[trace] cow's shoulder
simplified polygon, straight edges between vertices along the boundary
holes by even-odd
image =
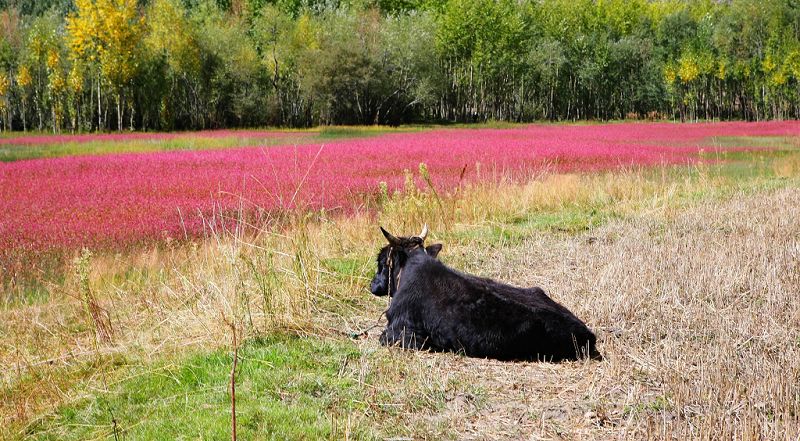
[[[442,262],[423,253],[416,253],[408,257],[409,259],[403,271],[408,271],[410,277],[412,274],[416,277],[435,278],[451,276],[452,271],[445,265]]]

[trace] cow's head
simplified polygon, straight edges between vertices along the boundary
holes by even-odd
[[[421,250],[435,259],[442,248],[442,244],[436,244],[425,247],[424,241],[428,233],[428,228],[426,224],[418,236],[402,237],[396,237],[381,227],[381,231],[389,243],[380,250],[377,259],[377,271],[371,283],[371,292],[377,296],[393,295],[396,288],[398,275],[409,254]]]

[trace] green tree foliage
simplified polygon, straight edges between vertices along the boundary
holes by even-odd
[[[299,72],[303,91],[308,98],[312,107],[312,117],[322,123],[371,124],[395,123],[407,119],[407,113],[415,100],[413,87],[416,80],[413,76],[415,48],[408,48],[412,34],[420,30],[407,21],[401,23],[394,17],[388,25],[376,9],[367,9],[345,14],[338,10],[328,11],[320,17],[315,32],[316,37],[305,50]],[[404,23],[412,26],[405,28]]]
[[[264,73],[259,64],[259,55],[252,40],[248,34],[246,24],[243,18],[235,16],[227,16],[209,3],[207,8],[201,8],[195,12],[193,19],[198,30],[199,43],[201,50],[201,80],[203,85],[200,106],[197,111],[206,114],[202,127],[251,126],[265,123],[261,114],[263,107],[262,102],[265,96],[262,92]]]
[[[32,15],[34,16],[41,15],[49,11],[55,11],[63,14],[69,11],[72,7],[72,0],[0,0],[0,9],[11,9],[19,11],[22,15]]]
[[[64,59],[63,55],[65,51],[63,30],[59,16],[52,12],[45,15],[34,18],[27,29],[21,54],[17,60],[17,69],[21,72],[18,76],[18,86],[26,92],[30,90],[32,97],[32,109],[38,130],[44,130],[47,126],[52,127],[54,131],[60,130],[59,123],[63,122],[63,105],[62,100],[65,87]],[[20,109],[22,114],[29,109],[23,109],[24,104],[20,98]],[[27,115],[22,117],[27,120]]]
[[[295,126],[302,126],[308,124],[306,98],[301,92],[298,71],[301,55],[318,46],[310,24],[309,16],[305,15],[296,20],[292,19],[291,12],[274,5],[266,4],[259,11],[253,23],[253,33],[262,68],[272,93],[267,98],[267,107],[266,122],[270,124],[283,124]]]
[[[732,1],[686,0],[50,0],[46,1],[0,0],[0,113],[3,128],[67,130],[182,129],[275,125],[300,127],[321,124],[396,124],[409,122],[506,120],[511,121],[643,118],[698,119],[733,119],[800,118],[800,5],[794,0]]]
[[[138,80],[145,85],[147,93],[142,94],[138,97],[146,117],[154,119],[142,121],[144,126],[152,125],[166,129],[183,126],[194,127],[202,126],[202,115],[199,98],[201,65],[200,60],[201,50],[194,26],[190,20],[187,12],[179,0],[154,0],[149,6],[146,12],[148,28],[144,41],[147,53],[146,61],[144,68],[148,73]]]
[[[511,0],[453,0],[448,2],[440,17],[437,35],[437,46],[441,56],[442,66],[450,85],[442,101],[446,103],[440,114],[448,119],[471,120],[490,118],[505,120],[519,118],[518,108],[522,100],[518,93],[522,88],[521,74],[524,69],[523,59],[518,55],[523,53],[526,27],[516,3]]]

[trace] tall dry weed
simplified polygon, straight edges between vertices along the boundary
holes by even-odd
[[[84,248],[79,256],[73,260],[74,274],[79,298],[83,306],[87,319],[90,323],[93,329],[95,337],[100,343],[107,344],[111,343],[113,339],[113,329],[110,316],[109,311],[101,306],[90,284],[90,277],[92,253],[87,249]]]

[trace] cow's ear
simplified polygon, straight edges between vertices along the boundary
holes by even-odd
[[[427,254],[432,257],[435,258],[437,257],[443,246],[442,244],[435,244],[429,246],[425,248]]]

